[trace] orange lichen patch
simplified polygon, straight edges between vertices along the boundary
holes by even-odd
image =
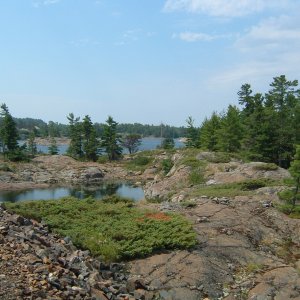
[[[167,221],[171,220],[171,217],[163,213],[147,213],[145,217],[149,219],[158,220]]]

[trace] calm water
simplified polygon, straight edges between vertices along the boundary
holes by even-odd
[[[157,147],[161,145],[162,139],[163,138],[144,138],[143,137],[142,142],[139,148],[139,151],[150,150],[156,149]],[[58,148],[59,154],[65,154],[68,148],[68,145],[58,145]],[[41,145],[37,145],[38,152],[39,151],[43,153],[48,153],[48,146]],[[178,139],[174,139],[175,143],[175,148],[179,148],[184,147],[184,143],[182,142]],[[128,152],[125,148],[123,152],[124,154],[128,153]]]
[[[58,199],[62,197],[71,196],[75,197],[79,199],[83,199],[90,196],[96,199],[100,199],[106,196],[117,195],[124,197],[130,198],[136,201],[144,199],[144,193],[142,187],[135,187],[129,184],[123,183],[103,183],[93,187],[55,187],[44,189],[36,189],[17,191],[4,192],[0,192],[0,202],[14,202],[32,200],[43,200]]]

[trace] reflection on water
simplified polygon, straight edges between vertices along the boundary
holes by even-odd
[[[96,186],[59,187],[55,187],[44,189],[35,189],[18,191],[0,192],[0,202],[14,202],[30,200],[41,200],[58,199],[62,197],[71,196],[75,197],[79,199],[83,199],[88,197],[92,197],[96,199],[100,199],[105,196],[118,195],[124,197],[130,198],[136,201],[140,200],[144,198],[144,193],[141,187],[136,187],[131,185],[127,183],[103,183]]]

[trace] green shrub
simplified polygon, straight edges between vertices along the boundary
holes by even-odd
[[[267,186],[270,181],[271,180],[265,179],[250,179],[252,180],[247,180],[243,182],[240,183],[241,187],[241,190],[249,191],[254,190]]]
[[[278,195],[280,199],[281,200],[285,201],[289,204],[293,203],[292,202],[292,200],[294,196],[294,188],[290,189],[287,189],[282,191],[278,193]],[[298,201],[300,200],[300,195],[298,194],[296,198],[297,202]]]
[[[203,172],[200,170],[196,170],[192,171],[189,175],[189,182],[194,185],[200,184],[205,182],[205,180]]]
[[[174,164],[171,159],[164,159],[161,163],[164,174],[167,174],[172,168]]]
[[[214,153],[214,156],[210,157],[208,160],[209,162],[216,163],[227,163],[231,161],[231,158],[229,153],[219,152]]]
[[[9,166],[9,165],[5,163],[1,163],[3,164],[0,164],[0,171],[12,172],[12,170]]]
[[[194,202],[190,201],[183,201],[185,202],[181,202],[181,206],[184,208],[193,208],[197,206],[198,205]]]
[[[21,203],[4,203],[8,209],[27,217],[45,221],[51,230],[63,236],[70,236],[75,245],[84,249],[89,249],[93,255],[98,256],[108,261],[138,257],[142,257],[157,251],[161,251],[167,249],[184,249],[192,247],[196,244],[196,235],[192,228],[191,224],[179,214],[166,214],[161,212],[141,210],[135,207],[126,200],[122,201],[116,198],[111,201],[92,200],[91,198],[83,200],[79,200],[71,197],[67,197],[59,200],[23,202]]]
[[[265,163],[263,164],[256,165],[255,164],[254,169],[258,170],[269,171],[274,171],[278,169],[278,166],[276,164],[272,163]]]
[[[109,159],[107,155],[102,155],[98,157],[97,162],[100,164],[104,164],[108,162],[109,160]]]

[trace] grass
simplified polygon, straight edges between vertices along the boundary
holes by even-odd
[[[161,165],[163,171],[165,175],[169,173],[169,172],[172,168],[174,165],[174,164],[170,158],[162,160]]]
[[[132,159],[126,162],[125,161],[124,167],[129,170],[134,171],[143,171],[153,163],[155,156],[156,151],[143,151],[143,152],[136,154],[132,157]]]
[[[35,201],[16,203],[5,203],[6,208],[26,217],[38,220],[44,220],[48,225],[51,231],[55,232],[63,236],[69,236],[75,245],[81,248],[90,250],[93,255],[100,257],[107,261],[113,261],[147,256],[154,252],[161,251],[168,249],[183,249],[193,247],[196,243],[196,236],[191,224],[181,216],[177,214],[165,214],[165,213],[142,210],[135,207],[132,202],[113,199],[112,201],[101,201],[88,198],[84,200],[79,200],[71,197],[67,197],[59,200],[41,201]]]
[[[300,205],[297,205],[293,207],[291,204],[277,204],[276,207],[277,209],[287,215],[291,218],[298,219],[300,219]]]
[[[254,169],[258,170],[267,171],[274,171],[278,169],[278,166],[276,164],[272,163],[263,163],[265,164],[261,164],[254,166]]]

